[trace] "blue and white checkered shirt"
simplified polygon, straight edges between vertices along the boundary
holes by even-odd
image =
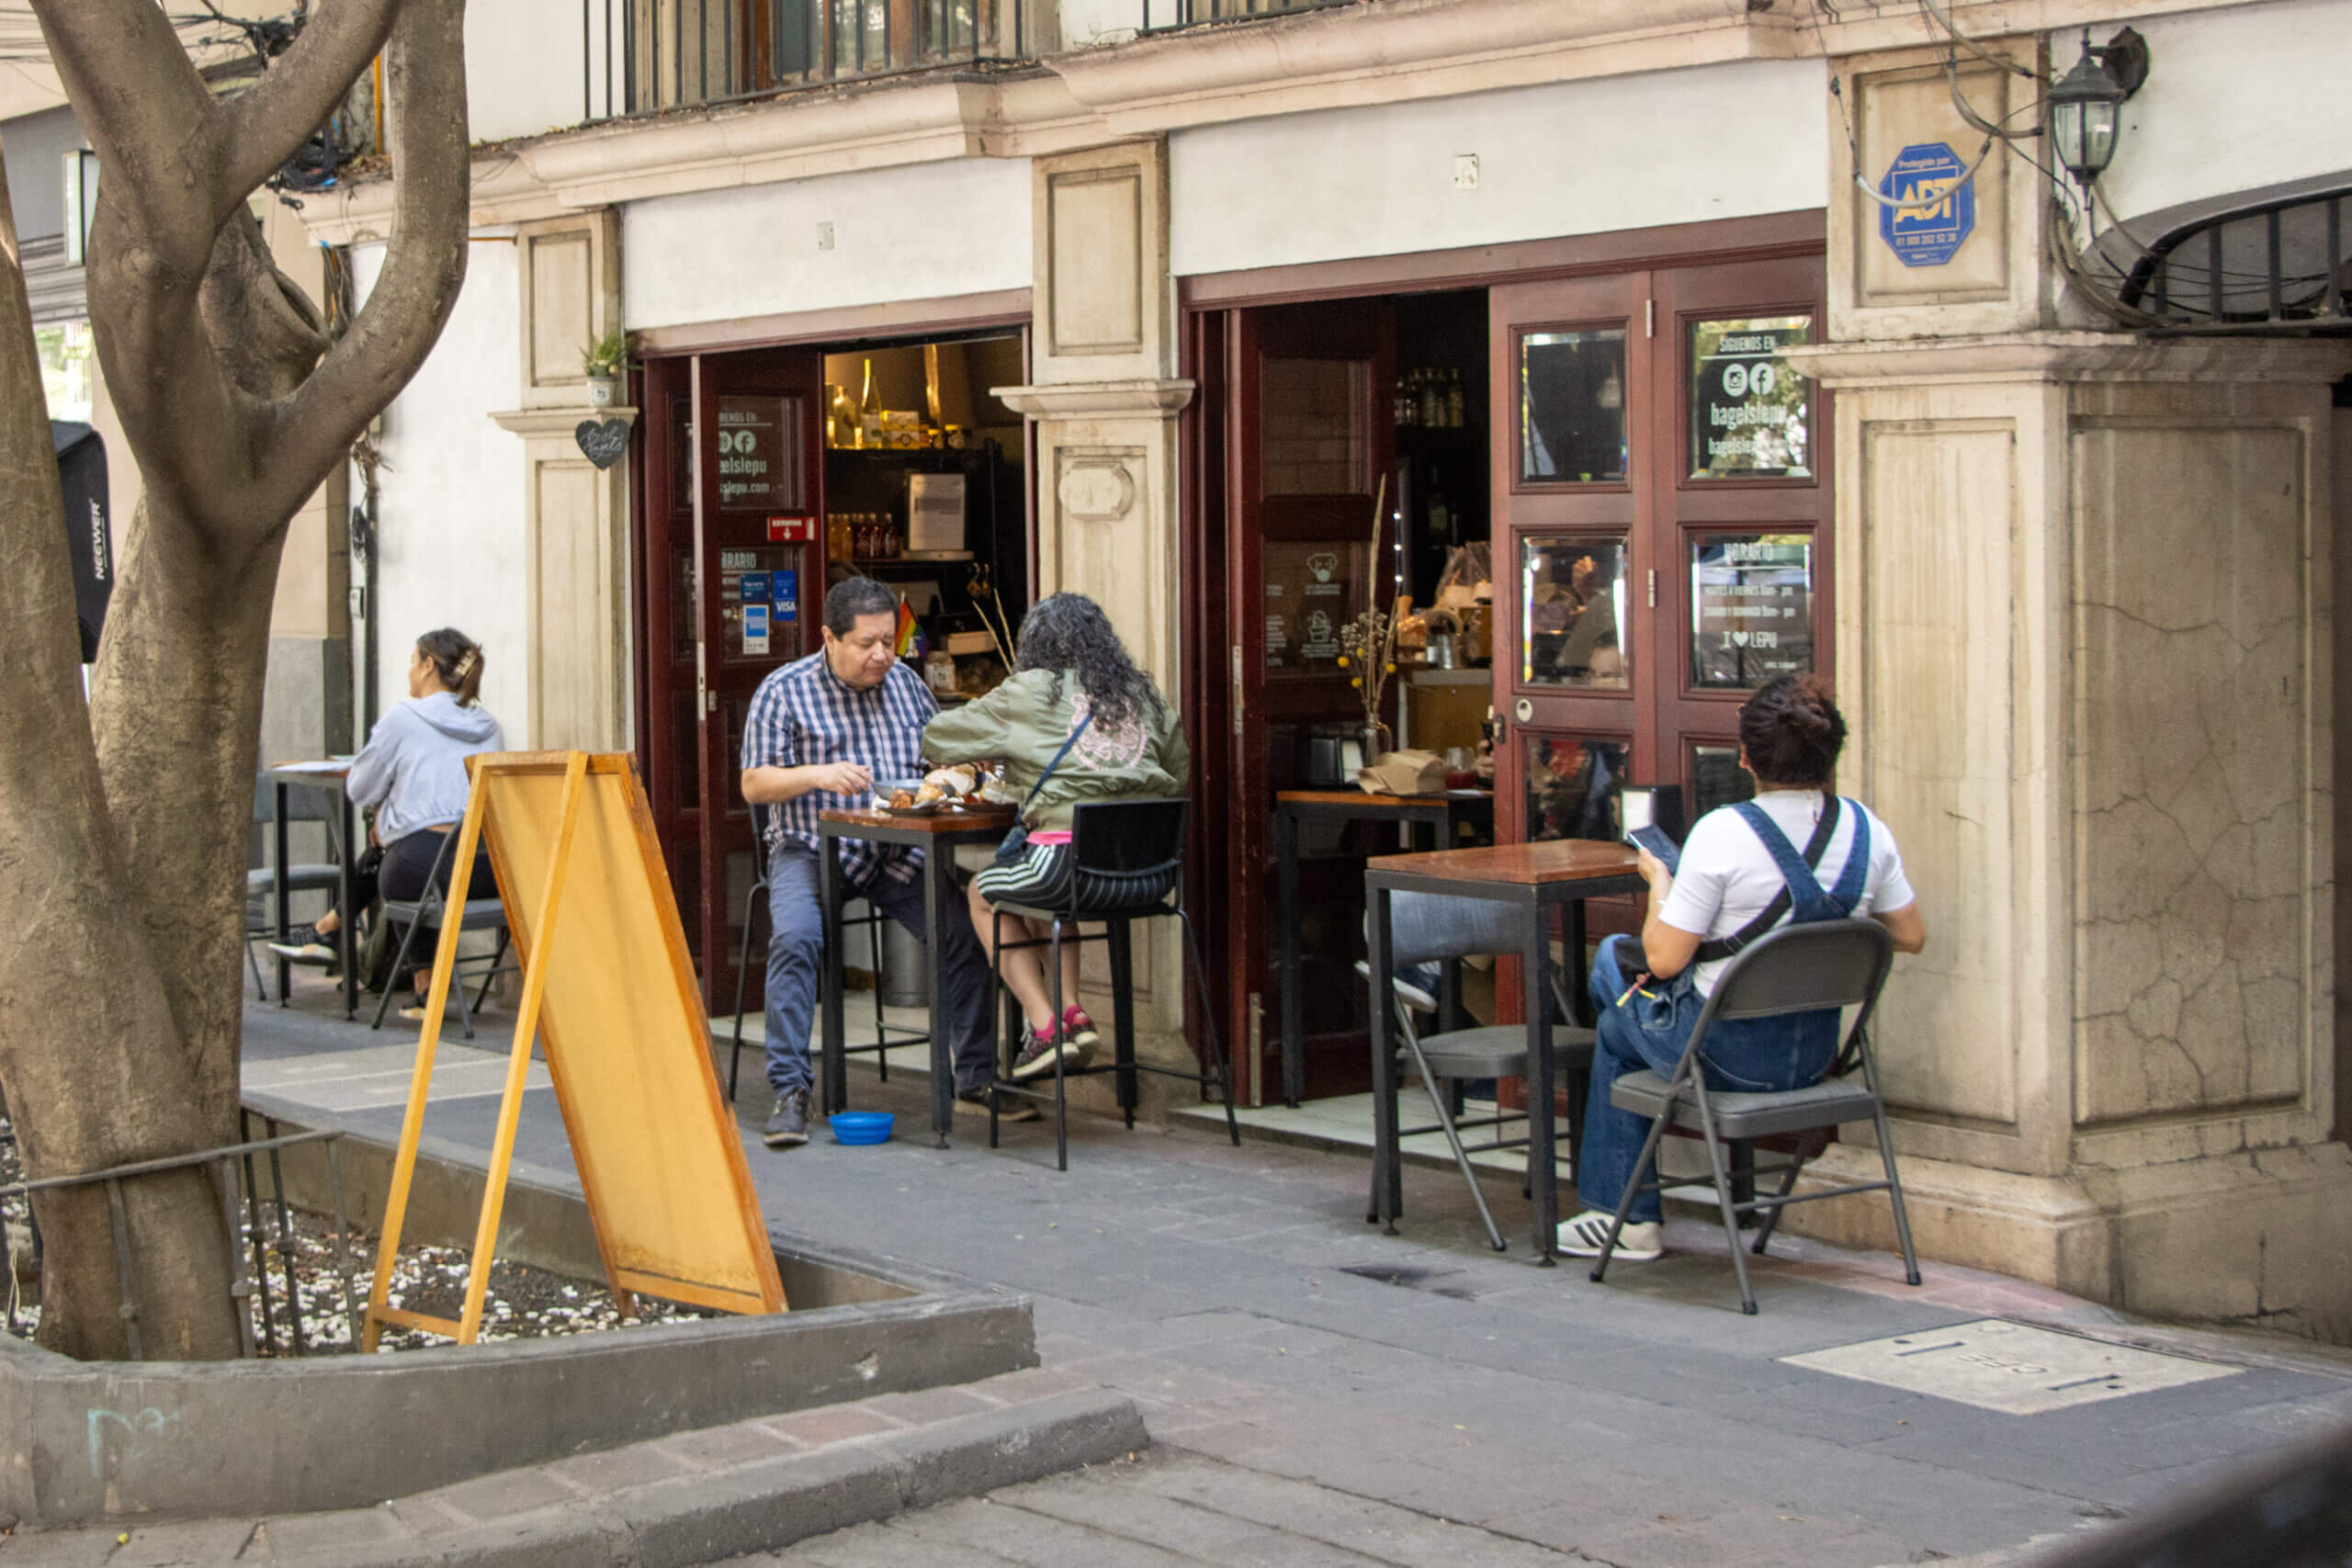
[[[922,736],[938,705],[923,681],[905,662],[893,663],[878,685],[860,691],[835,676],[822,650],[770,672],[757,690],[747,714],[741,761],[741,768],[808,766],[839,761],[859,762],[870,769],[876,784],[920,777]],[[813,791],[768,809],[770,849],[797,848],[817,852],[820,811],[865,807],[870,800]],[[900,883],[910,880],[922,864],[920,849],[849,839],[837,840],[841,870],[852,886],[866,884],[878,873]]]

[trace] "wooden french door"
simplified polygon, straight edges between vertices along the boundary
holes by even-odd
[[[1490,293],[1496,511],[1494,538],[1498,822],[1506,839],[1616,838],[1618,792],[1625,783],[1679,785],[1687,818],[1749,795],[1753,785],[1737,765],[1736,711],[1748,692],[1781,672],[1829,669],[1831,615],[1826,396],[1789,367],[1784,351],[1810,341],[1823,319],[1824,265],[1817,257],[1686,267],[1496,288]],[[1630,919],[1630,908],[1594,913],[1603,931]]]
[[[1383,301],[1345,301],[1236,310],[1224,317],[1225,496],[1228,760],[1224,773],[1228,969],[1237,1003],[1235,1041],[1259,1040],[1260,1060],[1244,1082],[1279,1084],[1281,1043],[1273,966],[1272,803],[1276,791],[1307,785],[1316,741],[1332,746],[1362,727],[1362,706],[1340,659],[1340,629],[1373,602],[1385,607],[1394,592],[1393,529],[1385,525],[1374,551],[1374,501],[1393,466],[1394,318]],[[1361,863],[1309,844],[1300,864],[1306,1086],[1310,1096],[1347,1092],[1368,1084],[1363,988],[1351,968],[1363,947]]]
[[[643,399],[647,473],[641,493],[645,694],[640,750],[651,808],[709,1008],[732,1010],[747,897],[754,877],[750,812],[740,793],[739,761],[749,701],[766,673],[816,648],[823,588],[821,419],[822,360],[813,350],[763,350],[656,360],[648,365]],[[764,954],[755,948],[743,992],[746,1009],[761,1006]]]

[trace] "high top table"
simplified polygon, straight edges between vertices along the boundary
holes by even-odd
[[[1633,849],[1618,843],[1572,840],[1385,856],[1369,861],[1364,883],[1370,912],[1370,965],[1376,985],[1390,973],[1392,896],[1400,890],[1479,898],[1514,905],[1529,914],[1521,978],[1524,1011],[1531,1034],[1527,1087],[1529,1116],[1529,1179],[1539,1266],[1554,1267],[1558,1205],[1555,1156],[1550,912],[1566,909],[1566,948],[1575,978],[1570,999],[1580,1010],[1585,1004],[1586,959],[1584,904],[1587,899],[1645,890]],[[1401,1161],[1390,1158],[1397,1124],[1396,1050],[1390,1008],[1376,1004],[1371,1009],[1375,1132],[1374,1219],[1391,1224],[1402,1206]],[[1607,1094],[1607,1085],[1595,1083],[1592,1093]]]
[[[828,931],[822,994],[823,1108],[828,1113],[847,1109],[842,945],[835,929],[840,905],[840,874],[832,847],[837,839],[854,839],[922,848],[926,946],[930,965],[928,1002],[933,1125],[939,1146],[945,1148],[954,1110],[953,1051],[943,1022],[944,928],[951,903],[953,850],[961,844],[1000,842],[1016,819],[1014,807],[994,805],[914,817],[876,810],[826,809],[820,812],[819,895]]]
[[[1305,1028],[1299,930],[1300,904],[1298,839],[1301,820],[1376,821],[1430,825],[1435,829],[1437,850],[1457,848],[1464,827],[1475,826],[1491,832],[1495,806],[1491,789],[1452,790],[1419,795],[1371,795],[1356,788],[1283,790],[1276,794],[1273,820],[1277,876],[1277,931],[1280,951],[1277,977],[1284,1104],[1295,1110],[1304,1093]],[[1459,964],[1442,965],[1439,1012],[1444,1027],[1459,1027]]]

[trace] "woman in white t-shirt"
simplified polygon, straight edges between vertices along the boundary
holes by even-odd
[[[1620,935],[1601,942],[1589,985],[1599,1015],[1598,1043],[1577,1177],[1583,1211],[1558,1226],[1561,1251],[1597,1257],[1648,1133],[1648,1119],[1612,1106],[1608,1088],[1617,1077],[1645,1067],[1671,1076],[1715,981],[1737,947],[1790,920],[1868,916],[1886,926],[1899,953],[1921,952],[1927,932],[1893,834],[1867,807],[1828,791],[1847,728],[1823,678],[1807,675],[1779,678],[1753,694],[1740,710],[1741,765],[1757,779],[1754,800],[1707,813],[1690,830],[1675,874],[1645,851],[1638,863],[1651,892],[1639,950]],[[1708,1087],[1728,1091],[1787,1089],[1816,1082],[1830,1069],[1839,1046],[1838,1011],[1717,1021],[1702,1059]],[[1661,1253],[1660,1203],[1655,1192],[1636,1197],[1614,1256],[1645,1260]]]

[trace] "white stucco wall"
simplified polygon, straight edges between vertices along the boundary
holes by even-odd
[[[627,205],[621,211],[625,321],[631,329],[1026,288],[1033,282],[1031,171],[1028,160],[978,158],[661,198]],[[820,250],[820,224],[831,224],[834,249]]]
[[[582,121],[582,0],[496,0],[467,6],[465,25],[470,137],[476,143],[534,135]],[[604,114],[602,40],[598,41],[594,109]]]
[[[2124,220],[2204,198],[2352,170],[2352,96],[2343,85],[2352,74],[2352,10],[2340,0],[2283,0],[2276,4],[2149,18],[2133,24],[2150,45],[2148,79],[2124,107],[2117,155],[2098,186],[2109,205]],[[2063,74],[2079,57],[2079,32],[2053,39],[2053,72]],[[2104,42],[2114,28],[2093,28],[2093,43]]]
[[[511,243],[485,242],[470,246],[467,279],[450,320],[426,363],[382,417],[378,593],[380,713],[406,695],[405,671],[413,638],[424,631],[452,625],[483,645],[486,656],[482,700],[517,745],[528,735],[522,439],[494,424],[488,415],[519,405],[517,253]],[[355,250],[356,281],[362,292],[372,288],[384,260],[380,245]]]
[[[1822,62],[1744,62],[1428,101],[1338,110],[1182,130],[1170,138],[1172,270],[1182,275],[1578,234],[1819,208],[1826,202],[1827,127],[1833,116]],[[1479,156],[1478,188],[1453,188],[1455,156]]]

